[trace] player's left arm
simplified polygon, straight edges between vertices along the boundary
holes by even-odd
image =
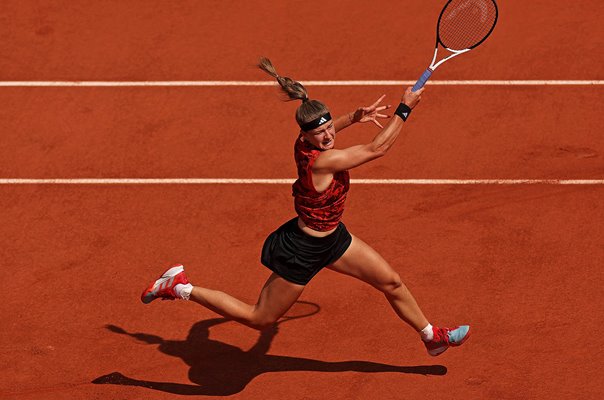
[[[386,119],[391,117],[389,115],[379,113],[391,107],[391,105],[386,105],[380,106],[381,101],[386,97],[383,94],[375,103],[367,107],[359,107],[356,111],[342,115],[334,120],[334,125],[336,132],[338,132],[350,126],[354,123],[359,122],[363,123],[366,122],[374,122],[378,127],[383,128],[377,119]]]

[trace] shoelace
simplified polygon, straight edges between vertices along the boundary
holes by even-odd
[[[449,337],[448,332],[451,330],[448,328],[437,328],[434,332],[434,337],[432,341],[438,343],[444,343],[448,344],[449,342]]]

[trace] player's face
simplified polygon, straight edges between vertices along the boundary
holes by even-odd
[[[305,140],[309,142],[314,146],[322,150],[328,150],[334,148],[336,134],[333,120],[331,120],[326,123],[312,130],[307,132],[303,132]]]

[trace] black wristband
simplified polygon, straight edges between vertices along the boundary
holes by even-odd
[[[407,120],[411,112],[412,111],[410,107],[403,103],[400,103],[394,114],[399,116],[403,121]]]

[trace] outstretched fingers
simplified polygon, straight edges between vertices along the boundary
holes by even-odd
[[[374,123],[375,124],[380,128],[383,129],[383,126],[375,119],[372,120]]]
[[[376,108],[386,96],[386,94],[384,94],[370,107],[372,107]]]
[[[383,125],[377,121],[378,118],[387,119],[392,117],[385,114],[379,113],[392,107],[389,105],[379,105],[387,95],[384,94],[375,102],[371,105],[366,107],[361,107],[356,111],[355,116],[358,115],[356,122],[368,122],[370,121],[377,125],[378,127],[383,129]]]

